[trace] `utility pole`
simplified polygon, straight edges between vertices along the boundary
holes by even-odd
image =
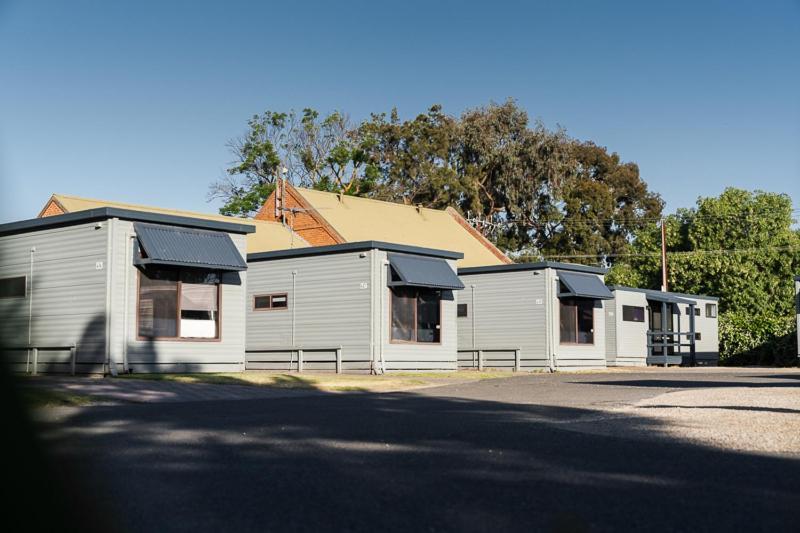
[[[661,221],[661,254],[662,276],[662,292],[668,292],[667,269],[666,241],[665,219],[662,216]]]

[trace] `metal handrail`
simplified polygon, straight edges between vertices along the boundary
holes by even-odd
[[[303,372],[303,358],[304,352],[318,352],[335,351],[335,366],[337,375],[342,373],[342,346],[332,347],[334,346],[324,346],[302,345],[291,347],[278,347],[256,348],[245,349],[245,353],[265,353],[290,352],[289,368],[291,369],[294,359],[294,353],[297,353],[297,372]]]
[[[514,371],[517,372],[521,371],[521,347],[513,347],[501,348],[494,347],[490,348],[471,348],[457,349],[457,353],[467,352],[478,353],[478,370],[483,371],[485,366],[483,356],[484,352],[514,352]]]
[[[648,350],[648,357],[655,357],[664,356],[664,367],[668,366],[670,354],[668,352],[668,348],[678,348],[678,354],[682,357],[680,354],[680,347],[688,347],[692,366],[694,366],[695,362],[696,339],[697,331],[682,332],[684,331],[671,331],[649,330],[646,332],[647,338],[646,346]],[[663,353],[658,355],[653,354],[653,348],[661,348]],[[687,336],[689,343],[681,343],[680,336]],[[656,337],[661,338],[656,341]],[[677,341],[673,339],[677,336]]]
[[[31,344],[23,346],[0,346],[0,350],[27,350],[26,359],[26,369],[25,374],[30,373],[33,375],[38,375],[38,360],[39,350],[70,350],[70,359],[71,375],[75,376],[76,370],[76,364],[77,344],[73,343],[68,345],[41,345]],[[33,361],[33,368],[31,373],[31,354]]]

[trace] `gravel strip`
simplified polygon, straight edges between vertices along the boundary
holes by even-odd
[[[634,405],[620,408],[614,411],[658,420],[663,425],[658,429],[673,437],[728,450],[800,456],[800,395],[796,388],[771,388],[732,387],[715,389],[700,389],[671,392],[638,401]]]

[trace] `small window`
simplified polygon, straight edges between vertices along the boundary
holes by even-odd
[[[699,316],[701,315],[701,311],[699,307],[695,307],[694,310],[694,312],[695,316]]]
[[[285,292],[280,294],[258,295],[254,296],[254,302],[253,309],[259,311],[277,309],[284,309],[288,308],[288,296]]]
[[[708,303],[705,306],[706,313],[706,317],[711,318],[716,318],[717,316],[717,305]]]
[[[0,279],[0,298],[24,298],[26,295],[26,276],[15,277]]]
[[[623,305],[623,321],[638,322],[645,322],[645,308],[640,306],[633,306]]]
[[[700,341],[701,339],[701,333],[699,332],[695,332],[695,339],[696,341]]]
[[[467,317],[468,315],[468,308],[467,304],[457,304],[457,317]]]

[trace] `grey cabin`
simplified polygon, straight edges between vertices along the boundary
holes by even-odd
[[[606,302],[614,297],[604,283],[605,269],[580,265],[552,262],[538,262],[458,269],[465,288],[457,296],[459,366],[463,368],[506,368],[518,370],[550,369],[555,370],[602,368],[606,367]]]
[[[800,357],[800,275],[794,278],[795,286],[795,303],[796,311],[797,333],[797,344],[798,348],[797,351],[799,359]]]
[[[613,299],[607,302],[606,333],[606,354],[608,366],[644,366],[649,364],[688,365],[717,365],[719,357],[718,324],[718,298],[707,296],[668,292],[619,286],[612,286]]]
[[[246,261],[246,234],[254,231],[252,225],[239,224],[113,208],[102,208],[0,225],[0,335],[3,360],[13,371],[92,373],[188,371],[236,371],[244,369]]]
[[[455,262],[462,257],[461,253],[374,241],[351,243],[250,254],[248,260],[246,365],[248,369],[285,370],[312,370],[346,372],[387,372],[405,370],[456,370],[457,364],[456,304],[454,295],[464,287],[456,274]]]

